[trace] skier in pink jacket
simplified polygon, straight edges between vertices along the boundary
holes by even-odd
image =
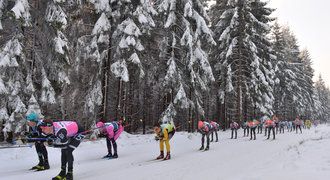
[[[84,128],[74,121],[65,121],[53,122],[52,120],[46,119],[40,125],[41,130],[44,134],[49,135],[48,140],[47,139],[48,144],[56,148],[61,148],[61,172],[55,177],[51,180],[73,180],[73,164],[74,158],[72,152],[77,148],[84,137],[84,132],[85,132]],[[66,167],[68,167],[68,171],[66,171]]]
[[[106,136],[106,140],[107,144],[108,154],[102,158],[118,158],[117,150],[117,146],[116,141],[120,135],[124,130],[124,128],[121,123],[121,121],[118,122],[116,121],[105,123],[104,123],[101,121],[99,121],[96,125],[98,129],[99,128],[101,135],[102,135]],[[114,154],[112,154],[112,150],[111,143],[112,145],[114,150]]]

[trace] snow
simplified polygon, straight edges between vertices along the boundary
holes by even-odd
[[[64,34],[60,31],[57,31],[57,37],[54,38],[55,47],[55,51],[61,54],[64,54],[66,49],[67,51],[68,49],[68,41]]]
[[[102,94],[102,85],[101,81],[98,80],[94,85],[92,91],[87,95],[86,100],[85,108],[87,108],[88,112],[93,113],[96,105],[98,105],[98,106],[102,104],[103,95]],[[91,81],[90,85],[92,83]]]
[[[30,9],[29,5],[28,0],[16,0],[15,6],[10,10],[13,11],[15,15],[16,19],[22,19],[24,22],[24,26],[30,26],[31,24],[31,16],[29,11]]]
[[[54,104],[56,103],[55,96],[55,92],[49,80],[48,81],[47,75],[43,67],[42,70],[42,87],[41,102],[47,103]]]
[[[3,29],[1,21],[3,13],[3,11],[5,4],[5,0],[0,0],[0,30],[2,30]]]
[[[1,76],[0,77],[0,95],[7,94],[8,94],[8,92],[7,88],[6,88]]]
[[[110,7],[109,0],[87,0],[91,3],[94,4],[95,8],[97,13],[104,12],[110,12],[111,8]]]
[[[37,114],[38,114],[39,118],[42,118],[43,116],[41,112],[41,109],[34,95],[32,95],[29,101],[28,105],[28,109],[26,113],[27,114],[29,114],[33,112]]]
[[[16,56],[22,56],[23,55],[22,50],[23,49],[20,43],[16,37],[13,37],[12,39],[8,41],[0,52],[0,67],[16,67],[18,66],[18,62],[17,61]]]
[[[129,78],[127,66],[125,61],[123,60],[115,62],[111,66],[111,72],[115,74],[114,75],[118,78],[122,78],[120,79],[124,81],[124,82],[128,82],[129,80]]]
[[[180,104],[180,107],[183,108],[187,109],[188,108],[190,103],[189,104],[190,100],[187,97],[184,89],[182,84],[181,84],[179,89],[176,95],[174,100],[174,104]]]
[[[247,138],[242,137],[242,130],[238,130],[238,140],[230,140],[230,131],[219,132],[219,143],[211,143],[210,150],[206,152],[199,151],[201,134],[191,134],[184,132],[177,132],[170,141],[171,149],[172,159],[167,161],[150,161],[158,155],[159,145],[154,139],[154,135],[131,135],[124,132],[120,137],[118,141],[118,148],[119,158],[114,160],[105,160],[100,158],[107,153],[105,140],[101,140],[84,142],[74,151],[74,178],[81,180],[93,179],[97,180],[106,179],[113,176],[117,179],[130,179],[143,180],[166,179],[176,180],[187,179],[256,180],[276,180],[280,179],[319,180],[323,180],[330,176],[330,131],[330,127],[326,125],[322,125],[310,130],[304,130],[302,134],[290,133],[286,132],[277,136],[276,140],[265,140],[264,135],[258,135],[257,141],[251,141]],[[49,179],[57,175],[60,170],[60,149],[48,148],[51,169],[46,171],[36,172],[31,172],[28,169],[37,163],[37,155],[34,148],[27,148],[5,149],[1,149],[0,164],[0,170],[1,178],[8,180],[14,180],[29,179],[40,180]]]
[[[106,32],[110,30],[111,26],[110,27],[110,22],[106,16],[105,13],[102,13],[100,17],[97,21],[93,29],[92,34],[92,35],[99,34],[103,34],[101,33]]]
[[[59,23],[63,29],[67,26],[67,16],[60,6],[53,3],[50,3],[47,8],[46,13],[46,21],[51,23],[56,22],[54,23]]]

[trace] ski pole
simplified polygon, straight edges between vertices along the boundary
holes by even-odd
[[[0,149],[17,148],[26,147],[28,147],[32,148],[33,145],[31,144],[21,144],[23,145],[19,145],[7,146],[0,146]]]

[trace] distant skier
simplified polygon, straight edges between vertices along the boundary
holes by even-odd
[[[257,131],[258,129],[257,134],[262,134],[263,126],[263,124],[264,122],[260,120],[259,124],[258,124],[257,129]]]
[[[292,132],[293,128],[293,124],[292,121],[287,121],[287,128],[288,132]]]
[[[42,122],[40,126],[43,133],[47,135],[51,135],[48,141],[48,144],[56,148],[61,148],[61,172],[55,177],[51,180],[73,180],[73,164],[74,158],[72,153],[74,149],[78,147],[81,141],[82,141],[85,135],[81,134],[84,130],[77,122],[73,121],[65,121],[55,122],[47,119]],[[66,167],[68,167],[68,171],[66,171]]]
[[[309,129],[310,129],[312,124],[311,121],[312,120],[306,120],[305,123],[306,128]]]
[[[282,120],[280,121],[279,122],[279,126],[278,124],[279,128],[279,132],[280,134],[283,133],[284,135],[284,130],[286,123],[286,122]]]
[[[269,119],[270,120],[266,120],[265,123],[265,127],[267,128],[268,134],[268,138],[267,139],[271,138],[270,137],[270,134],[272,130],[273,135],[273,139],[275,139],[275,132],[274,127],[275,129],[275,124],[273,120]],[[274,120],[274,115],[273,118]]]
[[[27,123],[29,127],[29,132],[25,135],[27,135],[28,139],[33,138],[44,138],[48,137],[44,134],[42,132],[40,125],[42,122],[43,121],[39,119],[37,114],[33,112],[31,113],[29,113],[26,117]],[[39,161],[39,162],[37,165],[32,167],[31,170],[35,170],[39,171],[46,170],[50,168],[48,160],[48,154],[45,144],[44,146],[44,141],[36,141],[28,140],[28,142],[35,142],[35,146]]]
[[[274,114],[272,119],[275,125],[276,133],[277,134],[278,134],[279,126],[279,118],[275,115]]]
[[[205,138],[206,136],[206,144],[207,142],[205,150],[209,150],[210,138],[211,137],[209,137],[213,130],[213,126],[209,123],[205,121],[200,120],[199,122],[198,120],[198,133],[199,131],[202,135],[201,142],[201,146],[199,150],[204,150],[204,146]]]
[[[215,142],[218,142],[218,132],[220,128],[220,125],[217,123],[213,121],[210,122],[210,123],[212,127],[211,137],[211,141],[209,142],[213,142],[213,133],[215,133],[216,138]]]
[[[248,125],[248,122],[246,121],[244,121],[241,126],[244,131],[244,133],[243,137],[246,137],[244,136],[248,137],[249,135],[249,129],[250,129]]]
[[[101,121],[99,121],[96,125],[97,128],[99,128],[100,133],[106,137],[106,141],[108,153],[107,155],[102,158],[118,158],[117,147],[116,141],[124,130],[124,128],[121,121],[118,122],[116,121],[105,123]],[[112,154],[112,147],[113,146],[114,152],[114,154]],[[111,143],[112,145],[111,147]]]
[[[302,133],[302,129],[301,128],[302,124],[302,120],[299,119],[299,116],[297,116],[294,122],[296,131],[297,134],[298,132],[298,127],[300,131],[300,133]]]
[[[231,134],[231,138],[232,140],[235,133],[235,138],[233,139],[237,139],[237,130],[239,127],[238,123],[236,123],[236,122],[232,120],[230,124]]]
[[[164,124],[156,123],[154,126],[154,131],[156,135],[155,139],[160,141],[160,145],[159,143],[160,149],[160,155],[155,159],[160,159],[167,160],[171,159],[170,150],[170,146],[169,142],[172,137],[174,136],[175,132],[175,127],[173,122],[169,122]],[[167,153],[165,157],[164,158],[164,144],[165,142]]]
[[[250,129],[250,140],[254,139],[255,141],[256,139],[256,132],[255,131],[258,125],[259,125],[259,121],[255,120],[252,120],[247,123],[247,124]],[[254,135],[254,138],[252,138],[252,135]]]

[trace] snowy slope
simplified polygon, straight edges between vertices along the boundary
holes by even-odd
[[[277,136],[277,140],[265,140],[264,135],[258,135],[257,141],[251,141],[247,138],[242,138],[242,131],[238,132],[239,138],[236,140],[229,139],[229,131],[219,133],[220,137],[220,142],[211,144],[210,151],[204,152],[197,151],[200,146],[200,135],[181,132],[176,133],[171,141],[172,149],[172,159],[168,161],[150,161],[158,155],[158,143],[153,140],[153,135],[132,135],[125,133],[121,136],[118,142],[119,158],[112,160],[105,160],[100,158],[106,154],[106,144],[104,140],[92,142],[83,142],[74,153],[75,158],[74,167],[74,177],[76,180],[99,179],[123,179],[145,180],[164,179],[168,180],[177,179],[187,179],[192,180],[196,179],[243,180],[277,180],[275,179],[306,180],[310,179],[317,180],[322,180],[330,178],[330,126],[323,125],[309,130],[305,130],[303,134],[287,133]],[[34,148],[18,148],[16,149],[4,149],[0,150],[0,179],[7,180],[19,180],[26,179],[41,180],[50,179],[60,172],[60,149],[48,148],[51,169],[46,171],[38,172],[33,172],[26,170],[37,163],[37,156]]]

